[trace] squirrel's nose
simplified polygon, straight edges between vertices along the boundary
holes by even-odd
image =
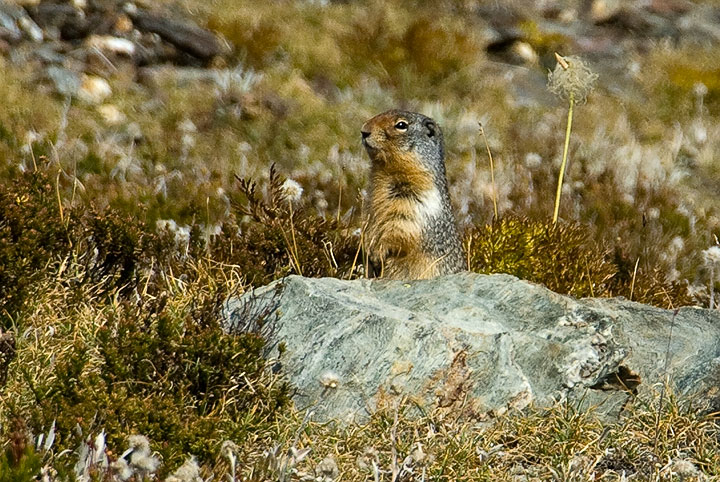
[[[371,132],[365,130],[361,130],[362,139],[364,140],[368,137],[370,136]]]

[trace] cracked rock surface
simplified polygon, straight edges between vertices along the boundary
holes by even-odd
[[[297,391],[294,398],[298,408],[313,408],[317,420],[362,421],[379,403],[396,396],[407,396],[424,409],[438,408],[481,419],[530,405],[543,406],[565,399],[576,400],[608,417],[617,417],[625,401],[635,393],[658,389],[668,376],[676,392],[716,406],[720,365],[720,313],[690,306],[673,312],[620,299],[575,299],[508,275],[464,273],[427,281],[409,281],[314,279],[292,276],[228,301],[226,308],[227,330],[243,330],[263,319],[263,332],[268,340],[268,356],[275,358]]]

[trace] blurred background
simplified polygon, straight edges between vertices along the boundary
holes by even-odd
[[[319,213],[359,224],[359,210],[369,164],[359,141],[359,128],[366,119],[389,108],[416,110],[437,119],[445,132],[448,176],[458,218],[464,228],[493,222],[493,192],[482,127],[494,157],[499,215],[550,220],[565,132],[567,102],[547,90],[548,71],[555,67],[554,52],[581,57],[599,77],[585,104],[576,107],[560,215],[564,222],[581,222],[633,263],[664,272],[668,279],[687,283],[692,292],[707,290],[713,259],[702,252],[717,244],[720,179],[720,127],[716,121],[720,102],[720,2],[679,0],[441,1],[231,1],[6,0],[0,3],[0,171],[6,179],[37,168],[51,172],[64,203],[126,210],[149,224],[184,229],[197,225],[208,238],[218,234],[231,213],[230,197],[237,188],[236,176],[267,182],[270,165],[302,186],[301,204]]]

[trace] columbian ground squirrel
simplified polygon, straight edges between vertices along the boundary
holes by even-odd
[[[466,269],[462,247],[452,211],[446,177],[442,130],[432,119],[421,114],[397,110],[391,110],[373,117],[364,124],[361,130],[363,142],[371,160],[368,218],[366,237],[370,260],[379,276],[394,279],[424,279],[458,272]]]

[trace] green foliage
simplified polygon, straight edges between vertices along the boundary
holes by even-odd
[[[263,339],[256,333],[226,334],[220,325],[220,307],[231,286],[214,280],[218,269],[204,263],[206,251],[197,227],[191,231],[189,242],[179,244],[173,232],[155,234],[139,221],[111,210],[60,208],[52,181],[41,171],[20,175],[15,182],[0,186],[2,223],[0,227],[0,269],[3,309],[13,314],[11,321],[24,331],[39,322],[60,329],[59,338],[46,339],[53,348],[21,341],[18,359],[11,367],[9,395],[12,402],[3,408],[3,417],[12,413],[27,419],[34,434],[56,422],[58,451],[77,448],[86,436],[106,430],[109,447],[120,452],[128,434],[139,433],[159,442],[166,468],[173,469],[190,453],[206,461],[215,456],[223,439],[240,440],[269,420],[288,403],[288,386],[275,381],[266,369]],[[301,247],[316,242],[303,236],[308,231],[320,236],[323,230],[312,231],[300,214],[297,235]],[[61,318],[35,319],[33,312],[46,309],[63,314]],[[266,211],[277,214],[277,228],[289,228],[286,210]],[[235,233],[238,248],[249,241]],[[312,270],[311,258],[299,257]],[[224,246],[229,239],[219,236],[218,244]],[[24,393],[33,399],[30,404],[20,396]],[[191,294],[184,290],[187,285],[194,287]],[[33,460],[28,454],[26,465]]]
[[[638,268],[622,254],[622,248],[597,239],[591,229],[581,224],[540,222],[516,218],[504,218],[492,224],[471,229],[467,236],[468,255],[471,271],[486,273],[506,273],[541,284],[556,292],[579,297],[601,297],[624,296],[633,300],[663,307],[675,307],[693,303],[684,285],[667,282],[659,271]]]
[[[29,443],[23,422],[19,418],[13,421],[11,432],[8,434],[9,442],[0,453],[0,482],[28,482],[35,481],[42,465],[42,457],[35,452],[32,443]]]
[[[141,224],[130,216],[111,211],[100,211],[90,206],[62,208],[56,184],[60,180],[52,180],[43,170],[18,174],[12,181],[6,179],[0,186],[0,313],[14,317],[21,313],[38,282],[70,260],[83,264],[85,268],[83,278],[73,280],[72,290],[86,283],[101,284],[105,292],[116,289],[131,290],[136,286],[136,267],[157,251],[151,247],[160,243],[158,236],[143,232]]]
[[[68,234],[69,228],[61,219],[59,205],[48,176],[37,173],[18,175],[14,180],[4,179],[0,185],[0,313],[15,313],[23,306],[26,297],[35,283],[52,262],[58,262],[58,256],[62,256],[69,252],[71,244]]]
[[[410,99],[418,88],[452,83],[455,89],[466,90],[471,82],[469,78],[463,77],[461,82],[456,82],[457,73],[473,67],[484,56],[481,43],[466,26],[458,22],[446,9],[429,8],[420,1],[414,8],[417,13],[415,18],[407,19],[407,3],[389,2],[371,2],[371,5],[350,5],[325,8],[304,4],[268,4],[253,7],[252,12],[235,6],[217,9],[221,14],[210,15],[208,26],[220,32],[238,48],[240,56],[256,68],[269,68],[280,61],[287,61],[308,79],[322,78],[334,86],[343,88],[354,85],[369,73],[379,78],[383,84],[401,89],[404,97]]]
[[[0,482],[31,482],[37,480],[36,477],[39,473],[42,465],[42,458],[34,452],[32,445],[27,445],[23,452],[19,454],[19,458],[16,460],[11,448],[7,449],[4,453],[0,454]]]
[[[553,224],[549,222],[536,222],[515,218],[505,218],[492,224],[474,228],[469,234],[469,258],[471,271],[487,273],[508,273],[523,279],[543,284],[554,291],[580,297],[599,295],[606,290],[607,283],[613,277],[614,269],[607,261],[607,252],[591,240],[588,230],[577,224]]]
[[[58,433],[63,435],[59,447],[73,449],[83,441],[74,428],[79,424],[85,434],[107,431],[109,446],[121,449],[128,434],[139,433],[162,443],[157,448],[168,467],[178,466],[190,452],[205,461],[211,460],[223,439],[243,440],[249,429],[256,430],[288,402],[288,388],[283,384],[268,386],[262,383],[265,363],[262,357],[264,342],[258,335],[250,333],[235,335],[225,334],[219,325],[219,300],[205,300],[204,304],[176,313],[161,300],[138,307],[126,301],[113,309],[105,323],[98,329],[94,347],[78,341],[69,354],[59,361],[48,381],[38,380],[33,390],[37,396],[36,405],[30,410],[34,429],[48,426],[55,420]]]

